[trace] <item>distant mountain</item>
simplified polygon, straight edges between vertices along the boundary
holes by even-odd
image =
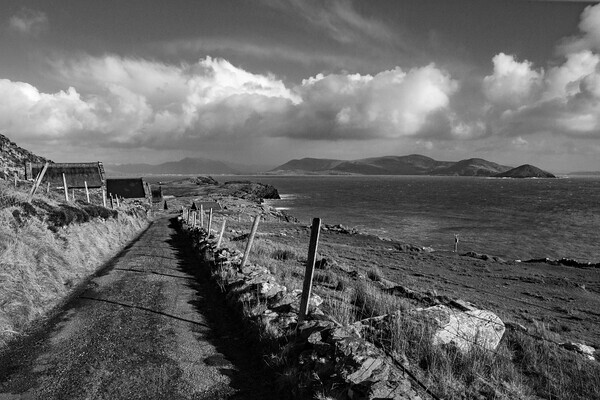
[[[272,173],[302,173],[341,174],[339,173],[369,175],[450,175],[473,176],[491,176],[506,171],[511,168],[481,159],[474,158],[457,162],[440,161],[421,155],[414,154],[405,156],[390,156],[370,158],[349,161],[341,160],[306,158],[299,160],[292,160],[270,171]]]
[[[526,164],[509,170],[505,172],[494,175],[494,177],[522,178],[556,178],[556,176],[548,172],[531,165]]]
[[[201,158],[185,158],[179,161],[162,163],[157,165],[145,164],[125,164],[117,165],[113,164],[104,166],[108,171],[113,172],[129,174],[235,174],[239,172],[226,164],[224,162]]]
[[[25,162],[41,163],[48,162],[52,163],[52,161],[43,157],[37,155],[17,145],[4,135],[0,134],[0,172],[3,171],[11,175],[14,171],[18,171],[21,175],[23,174]]]

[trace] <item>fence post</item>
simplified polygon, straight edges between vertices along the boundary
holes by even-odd
[[[46,162],[42,170],[38,175],[35,180],[29,195],[27,199],[28,202],[30,202],[33,196],[37,190],[42,181],[48,167],[49,163],[47,162]]]
[[[50,190],[50,182],[47,182],[47,189],[46,193],[49,194]]]
[[[457,234],[455,234],[454,237],[454,252],[456,253],[458,250],[459,235]]]
[[[195,210],[192,215],[192,227],[194,228],[196,227],[197,213]]]
[[[213,210],[214,209],[210,208],[209,213],[208,225],[207,230],[208,236],[206,237],[210,238],[212,223],[213,214]]]
[[[66,180],[66,177],[64,173],[62,175],[63,179],[63,183],[65,196],[65,201],[68,202],[69,202],[68,192],[68,188]]]
[[[240,270],[244,267],[248,259],[249,255],[258,227],[260,219],[260,215],[257,215],[254,220],[254,221],[250,234],[245,250],[242,261],[240,265]]]
[[[204,229],[204,211],[203,206],[204,205],[200,204],[200,221],[201,229]]]
[[[305,318],[308,312],[308,308],[309,304],[316,260],[318,243],[321,223],[321,218],[314,218],[312,224],[310,241],[309,245],[308,256],[302,294],[299,311],[298,322],[302,322]]]
[[[115,197],[116,199],[117,207],[120,207],[120,202],[119,197],[117,194]]]
[[[15,170],[14,175],[14,185],[16,189],[17,187],[18,174]]]
[[[90,203],[90,197],[88,188],[87,181],[84,181],[85,189],[86,193],[87,203]]]
[[[220,247],[224,233],[225,228],[226,224],[226,218],[224,218],[222,222],[222,224],[218,240],[216,246],[217,250]]]
[[[106,209],[106,195],[104,187],[102,187],[101,189],[102,191],[102,195],[103,205]]]

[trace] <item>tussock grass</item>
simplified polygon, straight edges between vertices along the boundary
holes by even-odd
[[[497,349],[489,351],[475,345],[470,352],[462,353],[453,346],[434,346],[432,338],[438,327],[433,320],[424,318],[414,311],[415,305],[408,300],[382,292],[377,284],[384,278],[383,272],[377,267],[365,271],[369,280],[351,278],[344,272],[335,268],[325,271],[315,271],[314,291],[325,299],[321,309],[341,324],[349,325],[369,318],[391,314],[395,315],[378,324],[366,322],[363,336],[383,349],[406,366],[440,398],[449,399],[503,399],[507,400],[568,399],[580,400],[600,399],[600,363],[587,360],[581,356],[563,349],[551,343],[537,339],[517,331],[507,330],[503,339]],[[289,289],[301,288],[305,261],[305,242],[295,247],[281,244],[269,239],[262,238],[256,241],[250,258],[253,262],[270,268]],[[532,321],[531,331],[534,335],[554,341],[561,340],[555,329],[545,323]],[[276,362],[293,382],[297,382],[293,364],[281,353]],[[237,246],[243,251],[244,242],[237,242]],[[323,398],[327,398],[326,392],[319,394]]]
[[[0,189],[0,346],[21,333],[34,321],[42,317],[68,295],[74,286],[81,282],[112,257],[147,224],[147,220],[122,213],[115,213],[102,207],[87,205],[80,207],[65,205],[60,206],[52,200],[37,196],[31,204],[26,202],[26,195],[3,184]],[[74,209],[73,213],[79,216],[60,228],[54,224],[52,211]],[[102,216],[111,217],[105,220]]]

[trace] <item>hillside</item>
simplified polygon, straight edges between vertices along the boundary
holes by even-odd
[[[226,164],[220,161],[216,161],[202,158],[185,158],[179,161],[167,162],[158,165],[144,164],[127,164],[117,165],[113,164],[105,166],[107,170],[112,172],[128,174],[234,174],[238,172]]]
[[[52,161],[37,155],[19,146],[13,142],[7,137],[1,134],[0,135],[0,174],[6,174],[10,176],[16,171],[19,171],[21,175],[26,161],[37,163],[48,162],[52,162]]]
[[[474,158],[457,162],[443,161],[438,161],[422,155],[413,154],[405,156],[390,156],[369,158],[347,161],[341,160],[306,158],[299,160],[292,160],[270,171],[279,174],[304,172],[309,173],[334,174],[338,173],[369,175],[449,175],[472,176],[491,176],[506,171],[511,168],[481,159]]]
[[[556,176],[548,172],[531,165],[526,164],[509,170],[499,174],[494,175],[494,177],[511,178],[556,178]]]

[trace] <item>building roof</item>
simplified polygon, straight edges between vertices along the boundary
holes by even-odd
[[[118,196],[124,198],[145,198],[148,194],[146,191],[147,186],[142,178],[108,178],[106,181],[106,186],[107,196],[113,195],[114,196]]]
[[[63,173],[65,176],[68,188],[84,188],[86,184],[88,188],[99,188],[103,186],[104,182],[104,169],[101,162],[94,162],[90,163],[50,163],[42,181],[45,183],[50,181],[50,185],[63,186]],[[44,166],[44,163],[33,163],[27,162],[25,166],[25,175],[26,179],[35,179]]]

